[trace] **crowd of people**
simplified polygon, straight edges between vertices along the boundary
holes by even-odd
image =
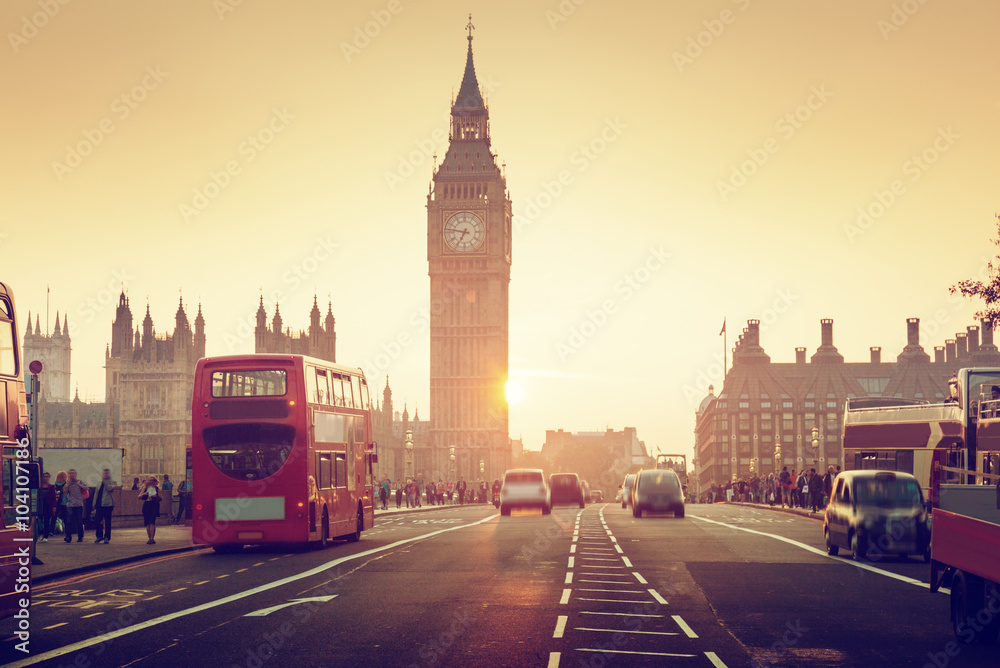
[[[741,477],[734,482],[730,481],[723,485],[713,484],[709,490],[703,494],[702,502],[711,503],[725,501],[765,504],[773,506],[808,509],[815,513],[826,507],[832,491],[834,478],[840,473],[840,466],[829,466],[825,474],[821,475],[813,468],[796,471],[784,466],[779,474],[770,473],[763,477],[755,475]]]
[[[461,476],[457,482],[449,481],[445,482],[440,479],[436,482],[432,480],[425,481],[422,477],[393,480],[387,476],[378,483],[377,490],[382,510],[387,509],[390,501],[394,499],[396,508],[410,508],[421,507],[424,500],[430,505],[488,503],[493,502],[493,497],[499,494],[501,483],[496,479],[491,486],[484,479],[470,485]]]
[[[131,490],[123,490],[112,477],[110,469],[104,469],[99,485],[94,489],[79,478],[76,469],[58,472],[53,483],[50,473],[43,473],[38,496],[38,529],[40,542],[47,543],[50,536],[63,535],[64,542],[83,542],[86,526],[92,511],[95,536],[94,543],[110,544],[112,531],[112,518],[117,500],[127,493],[135,492],[138,499],[142,501],[142,514],[149,545],[155,544],[156,521],[161,516],[166,516],[167,522],[177,524],[183,521],[191,488],[186,479],[175,487],[166,474],[162,486],[156,476],[149,476],[141,484],[138,477],[134,478]],[[161,511],[161,504],[164,498],[172,500]],[[175,510],[172,501],[178,503]]]

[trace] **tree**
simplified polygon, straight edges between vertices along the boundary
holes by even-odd
[[[984,308],[976,312],[974,318],[985,321],[991,324],[1000,321],[1000,270],[992,260],[986,264],[988,283],[977,279],[965,279],[950,287],[949,294],[961,293],[963,297],[972,298],[977,297],[982,299],[984,303]],[[993,245],[1000,247],[1000,215],[998,215],[998,238],[991,241]]]

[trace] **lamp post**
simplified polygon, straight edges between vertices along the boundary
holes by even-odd
[[[408,429],[405,433],[404,443],[406,458],[405,466],[406,470],[406,477],[412,479],[414,474],[413,471],[414,466],[413,457],[413,448],[412,431]]]
[[[780,441],[776,441],[774,451],[774,456],[775,472],[777,475],[780,471],[782,453]]]
[[[812,432],[812,436],[811,445],[813,450],[814,458],[814,467],[818,467],[819,448],[820,444],[819,437],[819,432],[818,427],[813,427]]]
[[[454,445],[450,445],[449,448],[449,470],[450,482],[454,482],[455,474],[456,456],[455,451],[456,449]]]

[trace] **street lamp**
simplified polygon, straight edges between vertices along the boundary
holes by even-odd
[[[820,441],[819,440],[819,432],[818,427],[813,427],[812,432],[812,436],[811,445],[813,449],[814,459],[814,466],[818,466],[818,457]]]
[[[454,482],[455,474],[456,457],[455,452],[456,449],[454,445],[450,445],[449,448],[449,458],[450,478],[450,482]]]
[[[404,445],[406,453],[406,475],[409,479],[413,477],[413,468],[414,464],[413,459],[413,448],[412,431],[408,429],[405,433]]]

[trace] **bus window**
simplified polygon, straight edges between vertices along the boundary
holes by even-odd
[[[239,480],[259,480],[272,475],[280,469],[291,453],[295,438],[295,427],[286,425],[259,423],[222,425],[205,429],[203,433],[204,443],[212,462],[219,471],[229,477]]]
[[[15,346],[16,336],[14,330],[14,323],[0,318],[0,374],[11,376],[17,376],[17,368]]]
[[[360,380],[359,376],[351,376],[351,380],[353,387],[353,392],[355,403],[355,408],[366,408],[363,402],[361,391]]]
[[[212,397],[278,396],[286,394],[287,376],[286,371],[277,369],[267,369],[265,370],[249,370],[215,371],[212,375]]]
[[[332,397],[332,404],[339,406],[344,406],[344,399],[342,381],[340,374],[331,374]]]
[[[370,402],[369,391],[365,377],[360,379],[361,387],[362,408],[366,410],[370,410]]]
[[[332,456],[328,453],[317,454],[317,475],[318,487],[321,489],[328,489],[332,487]]]
[[[316,369],[316,384],[315,403],[324,404],[329,404],[329,386],[327,376],[327,371],[324,369]]]
[[[335,453],[335,476],[334,485],[339,488],[346,487],[348,480],[347,476],[346,457],[346,453]]]
[[[343,378],[344,401],[345,400],[344,406],[348,408],[355,408],[354,396],[352,390],[351,377],[346,374]]]

